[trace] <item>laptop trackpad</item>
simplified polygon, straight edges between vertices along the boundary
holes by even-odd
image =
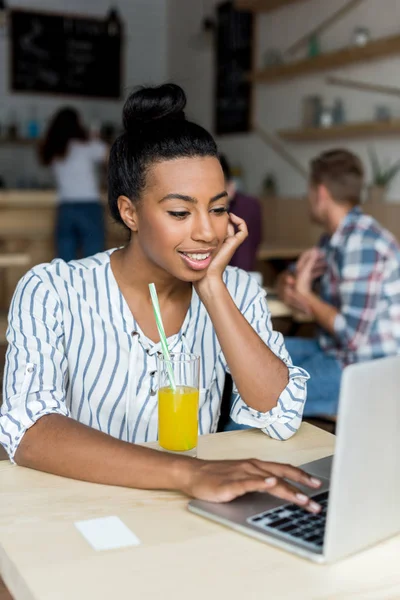
[[[333,455],[332,455],[304,464],[299,467],[308,473],[313,475],[317,477],[322,477],[326,479],[330,479],[333,460]]]

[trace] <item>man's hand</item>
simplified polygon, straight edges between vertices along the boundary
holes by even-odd
[[[319,512],[320,506],[311,500],[293,484],[298,483],[317,490],[320,486],[321,482],[298,468],[285,464],[264,461],[256,459],[241,460],[208,461],[197,460],[190,463],[189,475],[182,491],[193,497],[213,502],[228,502],[249,492],[267,492],[275,496],[296,504],[311,512]]]
[[[309,307],[306,301],[296,289],[296,279],[294,275],[288,271],[285,271],[278,276],[277,287],[278,298],[283,301],[288,307],[305,315],[311,315]]]
[[[326,264],[323,252],[319,249],[314,247],[302,253],[297,261],[294,273],[287,270],[279,275],[277,281],[277,289],[278,297],[289,307],[306,315],[310,315],[311,311],[306,299],[304,296],[311,291],[314,280],[321,276],[324,272],[326,268]]]
[[[307,304],[309,312],[320,326],[332,335],[335,335],[335,321],[339,311],[334,307],[320,299],[312,290],[312,284],[318,272],[319,276],[324,265],[321,251],[317,247],[309,251],[302,256],[298,266],[295,287],[295,293],[299,302]]]
[[[302,253],[297,261],[296,266],[296,274],[298,274],[303,268],[311,259],[313,260],[312,269],[312,273],[313,281],[321,276],[325,272],[326,268],[326,262],[325,257],[323,251],[316,247],[312,247]]]
[[[323,255],[319,249],[315,247],[303,253],[296,264],[296,281],[295,285],[296,291],[301,294],[306,295],[312,291],[312,285],[315,279],[323,273],[325,269],[325,263]]]

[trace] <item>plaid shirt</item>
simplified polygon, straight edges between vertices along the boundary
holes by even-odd
[[[339,310],[334,324],[335,336],[331,336],[324,330],[319,330],[319,344],[326,353],[336,356],[343,365],[400,353],[400,246],[392,235],[370,216],[363,214],[358,206],[349,212],[331,238],[324,237],[319,245],[325,254],[327,268],[320,280],[320,295],[323,300]]]

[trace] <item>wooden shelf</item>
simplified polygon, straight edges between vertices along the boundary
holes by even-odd
[[[269,12],[283,7],[290,4],[298,4],[305,1],[303,0],[235,0],[235,8],[239,10],[245,10],[253,12]]]
[[[315,127],[287,130],[282,130],[278,131],[278,135],[285,140],[295,142],[318,141],[355,137],[369,137],[391,135],[400,135],[400,120],[391,120],[389,121],[379,121],[346,123],[341,125],[335,125],[331,127]]]
[[[292,246],[280,244],[271,244],[265,243],[260,246],[257,253],[257,257],[259,260],[288,259],[297,259],[301,253],[309,248],[306,246],[300,246],[292,245]]]
[[[269,67],[261,71],[249,74],[249,79],[254,82],[272,82],[288,78],[292,78],[306,74],[336,68],[371,59],[376,59],[395,54],[400,53],[400,35],[397,35],[369,42],[367,45],[360,47],[354,46],[323,54],[313,58],[307,58],[281,65]]]

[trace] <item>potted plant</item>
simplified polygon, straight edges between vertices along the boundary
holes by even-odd
[[[392,165],[387,162],[381,164],[379,161],[375,151],[370,148],[369,153],[372,171],[372,180],[369,189],[368,199],[372,202],[380,202],[384,201],[386,193],[390,185],[400,170],[400,161],[396,161]]]

